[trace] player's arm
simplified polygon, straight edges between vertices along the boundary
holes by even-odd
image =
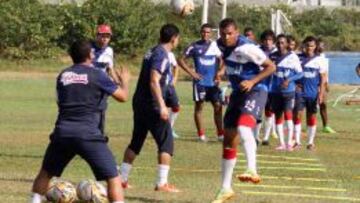
[[[150,78],[150,86],[151,92],[157,103],[160,109],[160,115],[161,119],[166,120],[168,120],[168,110],[166,106],[165,102],[162,96],[162,93],[160,85],[161,74],[156,69],[152,69],[151,71]]]
[[[293,65],[292,63],[295,73],[296,74],[294,74],[290,77],[285,80],[284,81],[282,85],[280,85],[284,88],[287,88],[289,83],[295,81],[296,81],[302,78],[304,74],[302,70],[301,63],[299,59],[297,58],[296,57],[293,61]]]
[[[176,65],[174,66],[173,67],[173,72],[172,70],[173,74],[173,85],[175,86],[178,79],[179,73],[179,67],[180,66]]]
[[[217,58],[219,62],[218,70],[217,70],[214,81],[215,81],[216,84],[220,84],[222,76],[226,75],[225,74],[225,65],[224,61],[220,55],[218,58],[217,56]]]
[[[180,57],[178,61],[181,68],[187,73],[194,79],[197,80],[201,80],[201,75],[197,73],[191,68],[190,67],[187,62],[188,57],[187,57],[183,55],[183,56]]]
[[[118,87],[112,95],[112,97],[116,100],[120,102],[126,102],[129,96],[129,82],[131,77],[130,73],[127,68],[115,69],[113,68],[114,71],[117,76],[119,83],[116,83]]]

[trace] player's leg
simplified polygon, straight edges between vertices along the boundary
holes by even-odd
[[[170,165],[172,157],[174,150],[174,141],[172,135],[171,127],[169,122],[159,119],[154,121],[151,125],[150,130],[155,140],[158,147],[158,175],[155,188],[156,191],[173,192],[181,192],[175,186],[168,183],[168,176],[170,169]]]
[[[217,136],[219,141],[223,141],[224,137],[223,119],[222,112],[222,105],[220,99],[221,90],[216,86],[208,89],[210,90],[206,93],[209,98],[212,104],[214,112],[213,114],[214,120],[217,130]]]
[[[285,95],[284,100],[284,106],[283,106],[285,122],[286,125],[288,130],[287,129],[288,136],[287,149],[288,151],[292,151],[293,149],[294,141],[293,137],[294,133],[293,111],[293,110],[295,103],[295,96],[292,92],[291,94]]]
[[[264,138],[263,140],[268,142],[270,135],[273,135],[273,137],[277,137],[275,127],[275,116],[271,109],[272,103],[272,96],[273,95],[269,94],[267,100],[265,108],[265,117],[264,134]]]
[[[326,133],[336,133],[336,131],[331,128],[328,124],[328,120],[327,105],[327,97],[328,91],[325,91],[324,94],[323,102],[319,104],[320,108],[320,113],[322,121],[323,127],[323,132]],[[329,85],[327,84],[326,84],[327,86]]]
[[[46,151],[42,165],[39,173],[36,177],[33,184],[32,189],[32,194],[30,199],[30,203],[42,203],[42,198],[45,194],[49,186],[49,183],[52,177],[55,176],[60,177],[63,171],[66,166],[75,155],[75,154],[72,150],[71,143],[65,143],[60,141],[56,142],[51,141]]]
[[[174,125],[177,118],[180,110],[180,106],[179,101],[177,96],[176,91],[174,86],[170,86],[168,90],[168,94],[166,99],[166,103],[169,108],[170,106],[169,119],[170,123],[173,130],[172,131],[172,135],[175,137],[173,138],[178,138],[179,136],[175,133],[174,129]]]
[[[293,147],[294,149],[298,149],[301,148],[301,139],[302,123],[301,125],[303,113],[305,105],[304,101],[305,102],[303,97],[299,95],[296,95],[295,98],[295,105],[293,109],[293,119],[294,127],[295,143]]]
[[[274,94],[272,99],[271,108],[273,111],[275,115],[276,131],[279,138],[279,144],[276,148],[276,150],[280,150],[281,151],[286,150],[286,147],[284,135],[284,125],[283,112],[284,112],[283,108],[284,104],[282,95],[280,94]]]
[[[260,137],[260,133],[262,125],[262,120],[260,119],[258,119],[256,123],[256,126],[254,130],[254,136],[256,140],[257,145],[259,145],[259,144],[261,141]],[[265,143],[267,142],[263,142],[263,145],[267,145],[268,143],[269,142]]]
[[[123,161],[119,169],[123,180],[122,184],[123,188],[129,188],[128,180],[132,167],[132,165],[136,157],[140,152],[145,141],[147,135],[148,129],[148,125],[147,120],[152,120],[146,117],[146,115],[150,115],[150,113],[149,112],[141,114],[140,112],[134,112],[134,127],[131,141],[124,153]]]
[[[88,163],[92,170],[95,176],[98,181],[106,181],[107,183],[108,198],[110,202],[122,203],[124,202],[124,198],[121,180],[120,176],[117,170],[117,166],[114,157],[107,144],[106,141],[78,140],[76,142],[76,153],[81,157]]]
[[[315,134],[316,136],[317,120],[316,116],[317,110],[317,99],[312,99],[308,98],[310,99],[306,99],[306,108],[307,126],[307,132],[308,140],[307,149],[312,150],[313,150],[315,146],[314,144]]]
[[[202,123],[202,112],[204,100],[205,100],[206,92],[205,88],[202,86],[197,84],[193,84],[193,99],[195,103],[194,110],[194,119],[197,130],[197,135],[198,133],[199,140],[203,141],[207,141],[205,133],[205,130]]]

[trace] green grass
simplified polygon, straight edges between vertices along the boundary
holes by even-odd
[[[259,172],[263,177],[263,181],[259,187],[249,184],[242,184],[233,178],[234,186],[237,196],[232,202],[346,202],[351,199],[346,198],[355,198],[360,202],[360,136],[360,106],[346,106],[343,102],[334,108],[329,105],[329,110],[331,126],[339,132],[334,135],[323,134],[319,131],[316,139],[317,147],[316,151],[310,152],[305,150],[289,153],[281,153],[273,151],[276,141],[271,139],[272,147],[259,147]],[[48,143],[48,136],[52,129],[57,113],[55,101],[55,74],[25,73],[11,73],[0,72],[0,202],[25,202],[28,197],[32,181],[39,169],[45,149]],[[215,130],[212,119],[212,113],[210,105],[206,106],[204,114],[206,133],[211,139],[207,144],[196,142],[196,133],[192,115],[193,108],[191,84],[187,82],[179,82],[177,89],[181,103],[181,111],[176,124],[176,131],[181,137],[175,144],[175,153],[170,174],[170,181],[184,191],[180,194],[169,194],[155,193],[153,189],[156,176],[156,146],[151,136],[147,139],[142,152],[135,162],[134,169],[131,174],[130,180],[135,189],[126,191],[127,202],[154,202],[159,203],[168,202],[175,203],[210,202],[219,186],[220,182],[220,161],[222,150],[221,144],[215,141]],[[107,117],[107,131],[110,138],[110,145],[119,163],[130,140],[132,128],[132,120],[131,101],[120,105],[111,99]],[[64,178],[76,182],[93,176],[86,163],[79,158],[75,158],[70,164],[63,174]],[[346,86],[333,86],[330,96],[330,101],[354,87]],[[237,167],[245,167],[244,156],[240,155],[238,159]],[[240,173],[244,169],[236,169],[236,173]],[[301,159],[291,159],[291,157],[300,157]],[[315,168],[322,171],[310,171]],[[324,181],[313,181],[318,178]],[[132,92],[135,85],[133,81]],[[268,167],[279,167],[274,169]]]

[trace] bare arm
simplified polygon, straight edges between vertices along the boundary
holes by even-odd
[[[113,76],[110,77],[115,77],[116,77],[119,82],[118,83],[114,82],[118,85],[118,87],[112,95],[112,97],[116,100],[120,102],[124,102],[127,101],[129,94],[129,84],[130,78],[131,76],[129,71],[127,70],[129,69],[122,68],[121,70],[117,69],[113,69]],[[112,79],[115,80],[114,78]]]
[[[215,78],[214,80],[216,84],[218,84],[221,82],[221,78],[224,74],[225,76],[225,64],[223,59],[221,58],[223,57],[218,57],[219,63],[219,67],[216,73]]]
[[[320,86],[319,95],[318,99],[320,104],[323,103],[325,89],[326,87],[326,73],[321,73],[320,76]]]
[[[150,86],[151,92],[157,103],[160,109],[160,115],[161,119],[166,120],[168,120],[168,110],[165,103],[164,99],[163,99],[160,85],[160,81],[161,77],[160,73],[155,70],[151,70],[150,81]]]
[[[178,66],[174,66],[173,69],[173,85],[175,86],[178,79],[179,73],[179,66],[177,65]]]
[[[240,83],[240,86],[242,90],[246,91],[250,91],[253,86],[270,75],[275,72],[276,68],[275,64],[269,59],[266,59],[264,63],[261,65],[263,68],[263,70],[251,80],[246,80]]]
[[[201,75],[200,75],[194,71],[189,66],[186,61],[188,59],[184,56],[182,56],[178,61],[179,64],[182,69],[187,73],[194,79],[197,80],[201,80]]]

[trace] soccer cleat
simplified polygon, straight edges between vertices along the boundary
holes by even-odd
[[[280,145],[274,149],[278,151],[283,151],[287,150],[286,146],[284,145]]]
[[[173,193],[177,193],[182,192],[173,185],[166,183],[166,184],[159,186],[160,185],[156,185],[155,190],[155,191],[168,192]]]
[[[325,126],[322,131],[324,132],[322,133],[326,133],[333,134],[337,132],[330,127],[329,126]]]
[[[277,133],[274,132],[270,135],[274,138],[277,139],[278,137]]]
[[[199,136],[198,140],[199,138],[199,141],[203,142],[207,142],[208,140],[206,136],[204,135],[200,136]]]
[[[128,181],[124,181],[126,182],[122,182],[121,185],[123,189],[129,189],[134,188],[132,186],[128,184]]]
[[[296,142],[293,146],[293,149],[296,150],[300,150],[302,146],[301,144],[297,143]]]
[[[259,183],[261,180],[260,176],[255,172],[250,170],[245,171],[243,174],[240,175],[237,175],[236,178],[237,178],[242,182],[251,182],[255,184]]]
[[[288,144],[286,147],[286,150],[290,152],[294,150],[292,145]]]
[[[311,151],[315,150],[315,145],[313,144],[308,144],[306,148]]]
[[[216,199],[211,202],[213,203],[222,203],[234,197],[235,195],[234,191],[231,189],[222,189],[220,190],[219,190],[215,198]]]
[[[173,138],[177,139],[177,138],[181,137],[173,130],[172,129],[172,134]]]
[[[268,145],[270,144],[268,140],[263,140],[262,143],[262,145],[266,146],[270,146]]]
[[[224,140],[224,136],[222,135],[221,135],[217,137],[218,141],[222,142]]]

